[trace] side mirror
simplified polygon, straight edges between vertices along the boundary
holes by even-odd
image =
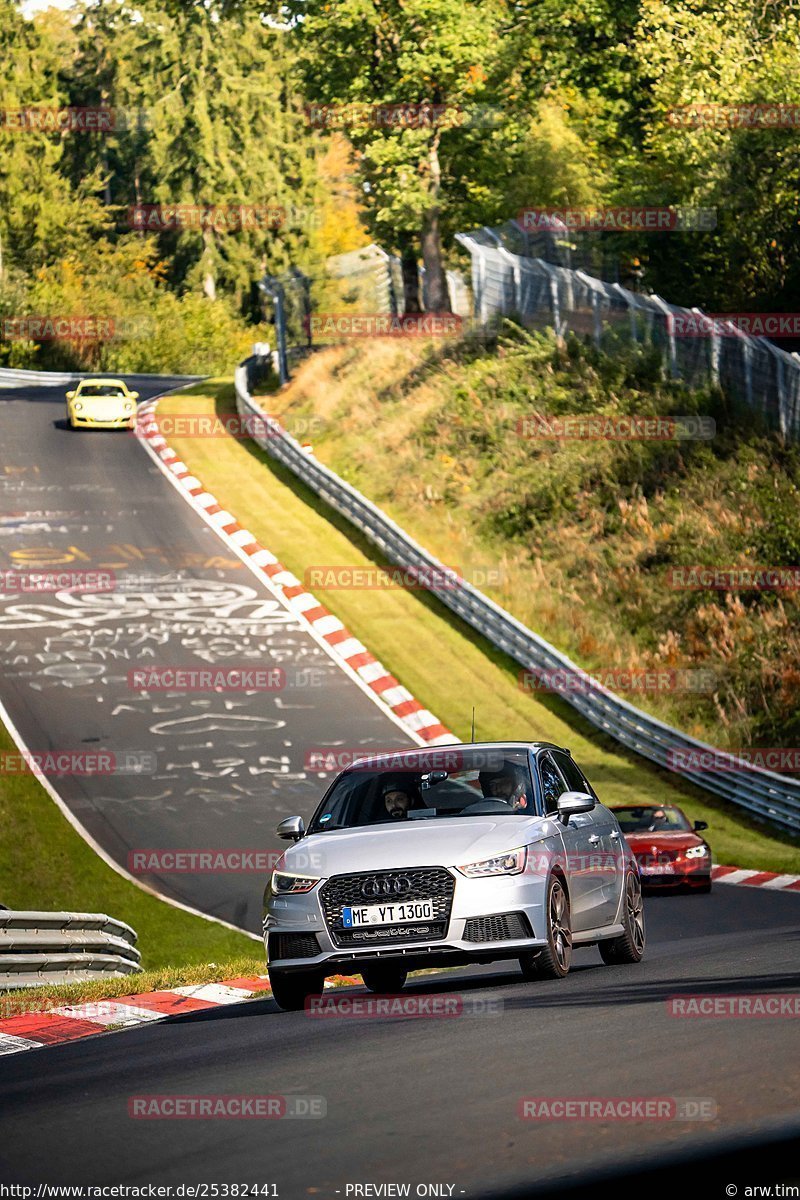
[[[567,791],[558,798],[557,807],[559,816],[566,825],[571,816],[591,811],[595,806],[596,802],[594,797],[585,792],[575,791]]]
[[[66,400],[70,400],[74,399],[76,392],[73,390],[66,392]]]
[[[701,820],[695,821],[693,827],[696,832],[700,832],[709,828],[708,822]]]
[[[305,835],[305,828],[303,820],[301,816],[292,816],[283,820],[277,827],[277,836],[283,840],[292,841],[298,841]]]
[[[139,398],[139,394],[137,391],[133,391],[129,393],[131,399],[135,401]]]

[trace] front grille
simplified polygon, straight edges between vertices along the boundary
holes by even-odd
[[[320,952],[318,940],[314,933],[281,933],[268,935],[268,961],[287,959],[316,957]]]
[[[524,913],[509,913],[497,915],[469,918],[465,924],[463,940],[476,943],[526,939],[533,936],[529,921]]]
[[[333,940],[341,947],[347,947],[371,945],[391,945],[400,942],[404,943],[437,940],[445,937],[447,930],[447,921],[402,926],[368,927],[351,930],[340,929],[332,933]]]
[[[655,854],[643,852],[638,852],[634,855],[641,866],[646,866],[669,865],[678,860],[681,852],[664,850],[660,850]]]
[[[454,877],[442,867],[424,867],[334,876],[320,889],[320,898],[326,922],[334,943],[339,946],[369,945],[440,939],[446,937],[455,885]],[[342,923],[342,908],[346,905],[376,904],[382,901],[403,902],[430,898],[433,902],[433,920],[425,922],[416,922],[406,926],[372,927],[345,929]]]

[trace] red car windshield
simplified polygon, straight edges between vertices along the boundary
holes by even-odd
[[[613,811],[624,833],[635,833],[689,831],[693,830],[691,824],[679,808],[672,806],[627,806],[623,807],[615,807]]]

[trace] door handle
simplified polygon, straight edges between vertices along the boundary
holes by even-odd
[[[589,837],[588,841],[590,845],[596,845],[600,843],[601,839],[600,835],[594,834]]]

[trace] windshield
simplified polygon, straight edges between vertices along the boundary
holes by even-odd
[[[672,806],[655,807],[651,806],[626,806],[612,809],[624,833],[671,831],[691,831],[691,824],[679,808]]]
[[[122,389],[119,385],[107,384],[87,384],[80,388],[80,397],[109,396],[117,396],[122,393]]]
[[[458,748],[439,755],[426,751],[408,760],[397,759],[392,763],[368,760],[338,778],[316,812],[309,828],[310,833],[379,825],[406,827],[408,822],[485,815],[509,816],[534,814],[532,789],[527,753],[524,749],[475,750]]]

